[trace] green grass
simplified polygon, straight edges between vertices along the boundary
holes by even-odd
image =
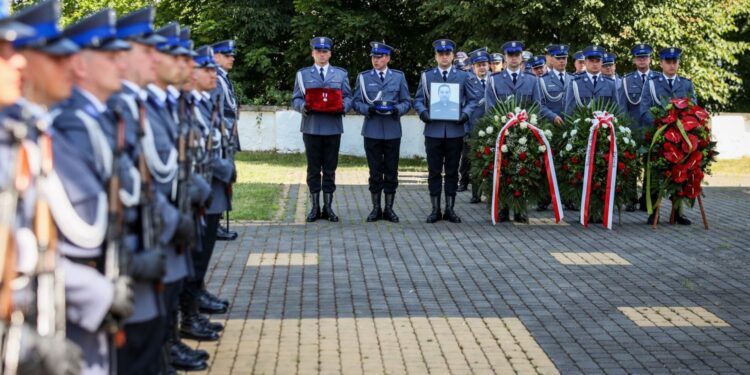
[[[284,184],[291,184],[299,182],[292,179],[292,172],[304,172],[306,162],[305,153],[286,154],[274,152],[241,152],[235,157],[238,174],[238,179],[233,188],[233,209],[230,217],[234,220],[260,220],[265,221],[272,220],[280,208],[280,202]],[[367,169],[366,158],[353,156],[339,155],[339,168],[348,169]],[[412,159],[400,159],[399,171],[427,171],[426,161],[420,157]]]
[[[712,173],[716,175],[737,176],[741,176],[750,175],[750,157],[745,157],[738,159],[733,159],[719,160],[711,166]]]

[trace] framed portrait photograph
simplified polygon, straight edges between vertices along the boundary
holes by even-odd
[[[460,83],[431,82],[430,87],[430,103],[429,112],[431,120],[437,120],[458,121],[460,117],[460,108],[461,96]]]

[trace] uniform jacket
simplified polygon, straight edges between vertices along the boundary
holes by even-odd
[[[447,76],[447,81],[443,81],[442,73],[438,67],[423,71],[413,104],[415,111],[419,114],[429,111],[430,99],[429,94],[431,83],[459,83],[461,92],[460,96],[461,102],[460,112],[470,117],[474,111],[480,99],[476,96],[478,90],[475,86],[475,81],[471,79],[469,74],[453,67],[451,67]],[[466,129],[463,125],[455,121],[435,120],[425,125],[423,134],[425,137],[438,138],[452,138],[463,137],[466,133]]]
[[[650,70],[646,76],[646,80],[642,80],[640,72],[635,71],[622,76],[622,84],[620,88],[622,91],[621,96],[626,100],[625,105],[630,116],[633,122],[633,127],[643,127],[644,124],[641,121],[640,103],[642,99],[643,88],[648,79],[655,77],[659,74]]]
[[[311,113],[304,116],[305,98],[302,87],[306,88],[334,88],[342,90],[342,97],[345,113],[351,110],[352,106],[352,99],[347,70],[330,65],[323,81],[319,74],[320,74],[315,65],[298,70],[295,82],[292,103],[293,109],[303,114],[301,124],[300,131],[305,134],[318,135],[335,135],[344,133],[342,115],[338,114],[318,113]]]
[[[650,126],[654,120],[650,110],[653,106],[661,105],[661,101],[666,99],[687,97],[697,103],[697,100],[692,81],[684,77],[677,75],[673,83],[673,87],[670,88],[666,77],[662,74],[657,74],[648,80],[645,85],[643,90],[641,104],[640,102],[641,120],[644,126]]]
[[[596,88],[594,88],[593,82],[588,78],[588,74],[584,73],[576,75],[572,80],[570,84],[567,88],[565,98],[565,114],[571,115],[578,105],[578,99],[584,105],[588,105],[594,99],[602,98],[607,101],[615,103],[625,113],[624,103],[625,99],[621,97],[621,93],[616,88],[616,83],[614,79],[602,75],[601,73],[598,75]],[[576,89],[577,87],[578,96],[576,96]]]
[[[499,101],[505,101],[512,96],[523,102],[530,103],[535,103],[541,107],[541,98],[540,89],[537,77],[532,74],[520,71],[514,86],[512,76],[507,69],[501,72],[495,73],[490,77],[489,83],[485,91],[485,105],[486,111],[490,111]]]
[[[566,72],[563,77],[562,83],[559,77],[554,70],[551,70],[539,78],[542,108],[542,115],[550,121],[552,121],[558,116],[563,117],[565,102],[565,98],[566,90],[572,80],[572,76]]]
[[[402,134],[400,117],[408,112],[411,107],[411,99],[404,74],[400,71],[388,68],[382,83],[377,71],[373,69],[362,72],[358,75],[354,85],[354,91],[352,101],[352,107],[359,113],[365,116],[361,135],[368,138],[379,139],[392,139],[401,138]],[[368,114],[374,100],[382,100],[394,102],[395,110],[392,115]]]

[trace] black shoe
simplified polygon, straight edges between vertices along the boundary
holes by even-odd
[[[432,212],[428,216],[425,223],[434,223],[441,220],[443,216],[441,211],[440,200],[440,195],[436,196],[431,196],[430,199],[432,206]]]
[[[675,222],[680,225],[690,225],[693,223],[688,218],[683,215],[679,214],[676,214],[675,217]]]
[[[457,192],[464,192],[468,190],[468,183],[463,183],[459,184],[458,189],[457,187]]]
[[[322,212],[321,218],[327,219],[330,222],[338,222],[339,220],[338,216],[337,216],[332,209],[332,201],[333,193],[324,193],[324,206]]]
[[[371,193],[371,199],[373,206],[372,210],[365,220],[368,222],[375,222],[383,218],[383,211],[381,207],[381,196],[380,192],[376,193]]]
[[[186,354],[186,355],[195,360],[204,360],[202,361],[208,360],[210,356],[207,351],[200,349],[194,349],[190,347],[186,344],[180,340],[178,340],[173,342],[173,345]]]
[[[643,212],[647,212],[647,206],[645,196],[643,196],[638,200],[639,206],[639,210]]]
[[[197,297],[200,312],[210,314],[222,314],[227,312],[228,306],[212,300],[205,294],[201,294],[201,295]]]
[[[200,293],[199,298],[201,296],[200,295],[204,295],[210,300],[228,307],[229,305],[230,304],[228,300],[220,298],[213,294],[202,288],[199,292]]]
[[[636,207],[635,203],[631,203],[631,204],[626,205],[625,210],[627,212],[634,212],[636,211]]]
[[[471,204],[476,204],[481,203],[481,199],[480,197],[476,195],[472,195],[472,196],[469,202]]]
[[[462,221],[460,217],[455,213],[454,208],[455,200],[455,196],[446,196],[446,203],[443,216],[443,219],[447,220],[453,223],[461,223]]]
[[[180,333],[182,337],[193,339],[199,341],[217,341],[219,338],[219,333],[208,328],[207,326],[203,324],[197,316],[198,314],[192,313],[194,314],[183,314],[180,325]]]
[[[311,193],[310,196],[311,208],[306,218],[306,222],[314,222],[321,217],[321,213],[319,200],[320,192],[316,193]]]
[[[510,220],[509,208],[502,208],[499,213],[498,218],[498,222],[506,222]]]
[[[399,223],[399,218],[393,210],[393,206],[395,198],[395,193],[385,193],[385,208],[383,212],[383,219],[387,220],[394,223]]]
[[[202,325],[203,324],[208,329],[218,333],[222,332],[224,329],[224,327],[222,323],[216,322],[211,321],[206,315],[201,314],[197,314],[196,319],[198,319]]]
[[[546,203],[539,203],[537,206],[536,211],[538,212],[542,212],[547,210],[548,206],[548,204]]]
[[[170,363],[176,370],[185,371],[200,371],[204,370],[208,367],[205,360],[198,360],[189,356],[187,352],[178,347],[177,345],[173,344],[170,348]]]
[[[238,232],[229,230],[230,229],[223,227],[220,223],[219,226],[217,228],[217,233],[220,232],[222,232],[234,238],[237,238],[238,236]]]
[[[591,218],[590,220],[589,218],[589,223],[592,224],[599,224],[603,223],[603,222],[602,218]]]
[[[650,215],[649,216],[647,220],[647,224],[649,225],[653,225],[655,220],[655,213],[654,213]]]
[[[217,232],[216,239],[222,241],[230,241],[235,240],[238,236],[236,232],[231,232],[220,226],[217,228]]]
[[[522,213],[514,213],[514,221],[518,223],[523,223],[528,224],[529,222],[528,216],[526,214]]]

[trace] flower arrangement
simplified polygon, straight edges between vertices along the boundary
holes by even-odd
[[[550,195],[551,189],[542,182],[550,176],[557,186],[551,148],[544,132],[539,126],[543,120],[538,106],[534,104],[525,108],[516,99],[511,97],[506,101],[500,102],[477,123],[473,131],[470,144],[472,151],[471,174],[474,181],[480,181],[480,191],[490,198],[491,209],[496,211],[498,207],[507,207],[515,212],[525,212],[529,202],[535,202]]]
[[[558,130],[559,148],[557,155],[561,194],[564,202],[581,202],[581,221],[585,226],[590,222],[602,222],[604,226],[611,229],[612,223],[612,212],[615,207],[620,210],[623,205],[633,202],[637,197],[637,179],[640,173],[641,163],[638,153],[639,146],[632,136],[629,117],[621,113],[615,104],[600,100],[593,100],[589,106],[577,108],[572,115],[567,116],[565,126]]]
[[[646,189],[653,193],[646,196],[648,214],[653,213],[655,206],[659,206],[661,197],[672,196],[675,208],[685,201],[691,208],[702,191],[701,184],[706,174],[710,174],[710,167],[718,153],[715,150],[716,142],[712,141],[711,129],[709,119],[711,114],[688,98],[673,98],[650,109],[654,117],[653,127],[645,136],[648,146],[646,173]],[[656,195],[656,202],[652,202],[652,194]]]

